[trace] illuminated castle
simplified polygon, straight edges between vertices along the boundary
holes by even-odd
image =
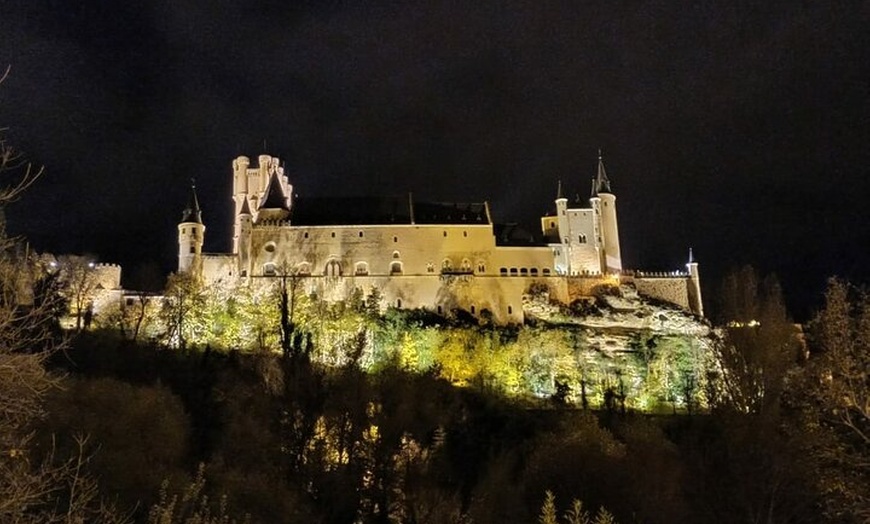
[[[213,285],[262,285],[283,277],[299,279],[306,291],[328,300],[345,300],[356,287],[367,293],[378,287],[386,306],[401,308],[424,308],[444,315],[460,310],[501,323],[523,322],[523,299],[531,289],[548,290],[550,298],[567,304],[589,295],[600,285],[633,284],[641,294],[672,303],[703,316],[697,263],[690,259],[686,271],[655,275],[622,270],[615,198],[600,156],[588,208],[570,207],[559,186],[553,214],[541,218],[542,236],[539,241],[515,226],[494,224],[488,202],[465,204],[426,203],[406,198],[293,198],[292,187],[278,158],[262,154],[254,167],[248,157],[240,156],[232,163],[234,216],[233,249],[227,254],[203,254],[205,229],[194,189],[178,228],[179,272],[194,272]]]

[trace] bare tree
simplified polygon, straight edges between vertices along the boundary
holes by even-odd
[[[57,328],[58,296],[55,277],[32,256],[24,243],[6,236],[4,228],[0,228],[0,522],[20,523],[89,522],[119,522],[125,520],[102,508],[96,500],[96,484],[84,473],[87,457],[84,451],[86,439],[79,439],[79,455],[66,462],[58,462],[52,454],[40,457],[31,445],[34,434],[34,423],[44,415],[43,396],[55,386],[58,378],[46,370],[45,363],[51,354],[63,346],[63,341]],[[24,160],[3,138],[0,129],[0,212],[36,180],[42,171]],[[8,68],[0,77],[0,83],[8,76]]]

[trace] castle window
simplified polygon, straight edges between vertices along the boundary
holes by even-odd
[[[467,237],[468,235],[467,236],[467,231],[463,231],[463,237]]]
[[[133,298],[127,298],[126,301],[126,306],[133,306],[134,300]]]
[[[447,231],[443,231],[443,237],[447,237]]]
[[[403,273],[402,263],[400,262],[395,261],[390,263],[390,274],[393,275],[398,275]]]
[[[509,305],[507,308],[507,311],[510,316],[512,313],[512,306]]]
[[[505,267],[501,267],[500,270],[500,275],[503,276],[507,276],[508,272],[507,268]]]
[[[335,232],[332,232],[331,235],[332,238],[335,238],[336,236]]]
[[[301,262],[303,263],[298,264],[297,269],[296,271],[297,275],[310,275],[311,271],[310,263],[306,262]]]
[[[546,268],[544,268],[543,271],[542,270],[544,276],[549,276],[551,272],[550,269]]]
[[[242,277],[246,277],[247,276],[247,272],[246,270],[242,270],[240,273],[241,278]]]
[[[477,269],[478,273],[485,273],[485,265],[481,263],[478,263]]]
[[[361,230],[359,233],[359,237],[361,238],[365,235],[364,234]]]
[[[474,305],[473,304],[470,308],[471,315],[476,313],[476,309]]]
[[[368,275],[369,271],[368,270],[368,264],[365,262],[358,262],[355,266],[355,272],[354,270],[355,275]]]
[[[396,303],[396,307],[399,309],[403,308],[402,307],[402,303],[401,299],[397,299]]]
[[[396,236],[393,237],[393,242],[396,243],[398,242],[398,237]]]
[[[538,269],[536,268],[531,268],[530,273],[532,277],[538,276]]]
[[[270,262],[271,263],[266,263],[263,267],[263,272],[264,276],[274,276],[278,273],[277,272],[275,264]]]
[[[309,238],[309,233],[307,232],[304,233],[304,238],[307,239]]]
[[[526,268],[521,268],[520,271],[520,275],[523,276],[528,276],[528,269]]]
[[[195,248],[194,246],[190,246],[189,251],[190,254],[195,254]]]
[[[443,309],[441,305],[440,305],[438,306],[437,307],[437,311],[439,315],[442,314]]]
[[[471,271],[471,264],[469,260],[467,259],[463,259],[461,263],[460,269],[462,272],[466,272],[470,273]]]
[[[448,272],[452,270],[452,262],[448,259],[444,259],[442,263],[442,272]]]
[[[517,276],[517,268],[510,268],[510,275],[513,276]]]
[[[434,273],[434,264],[430,263],[428,263],[427,266],[427,272],[430,273]]]
[[[585,234],[580,234],[578,238],[578,240],[580,244],[584,244],[587,243],[587,238]]]
[[[186,233],[186,228],[182,228],[181,233],[184,234]]]
[[[330,277],[337,277],[342,275],[341,265],[340,262],[332,258],[325,266],[324,275]]]
[[[264,246],[264,250],[269,253],[274,253],[276,248],[276,246],[274,242],[269,242]]]
[[[394,251],[392,255],[393,260],[394,259],[398,259],[400,258],[400,254],[399,251]]]

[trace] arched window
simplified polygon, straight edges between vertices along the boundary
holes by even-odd
[[[587,238],[585,234],[580,234],[578,238],[578,240],[580,244],[584,244],[587,243]]]
[[[526,268],[520,268],[520,275],[523,276],[528,276],[528,269]]]
[[[517,268],[510,268],[510,275],[513,276],[517,276]]]
[[[430,263],[427,264],[427,272],[430,273],[434,273],[434,264],[430,262]]]
[[[263,265],[263,272],[264,276],[274,276],[277,274],[277,270],[275,264],[270,262]]]
[[[544,276],[548,276],[552,273],[551,272],[549,268],[544,268],[543,271],[542,270]]]
[[[452,271],[452,263],[450,259],[444,259],[442,262],[442,272],[448,272]]]
[[[464,272],[470,273],[472,271],[471,262],[466,258],[462,260],[460,268],[461,271]]]
[[[399,309],[403,308],[402,307],[402,301],[401,299],[397,299],[396,303],[396,307]]]
[[[327,262],[324,272],[324,275],[330,277],[337,277],[342,275],[342,271],[340,261],[332,259]]]
[[[503,276],[507,276],[508,272],[507,268],[505,267],[501,267],[500,270],[500,275]]]
[[[390,265],[390,273],[391,275],[395,275],[402,274],[403,270],[402,263],[397,261],[393,261]]]
[[[392,254],[392,258],[395,259],[399,259],[400,257],[400,252],[398,251],[394,251]]]
[[[311,268],[309,263],[307,262],[303,262],[297,265],[297,274],[300,275],[310,275],[311,271]]]
[[[366,262],[356,262],[354,269],[355,276],[356,275],[364,276],[369,274],[368,265]]]
[[[538,268],[531,268],[530,271],[531,276],[535,277],[538,276]]]

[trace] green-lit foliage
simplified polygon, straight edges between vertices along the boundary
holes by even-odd
[[[453,320],[418,311],[388,309],[384,314],[377,313],[381,295],[376,289],[367,297],[358,289],[345,300],[331,303],[301,292],[301,286],[287,285],[292,342],[295,347],[311,347],[311,361],[331,367],[354,365],[368,372],[394,367],[413,373],[433,373],[460,387],[474,386],[512,396],[547,399],[559,397],[560,402],[584,407],[654,411],[688,411],[706,407],[709,342],[688,334],[660,333],[650,329],[597,330],[574,325],[552,325],[538,321],[535,326],[482,327],[468,320]],[[170,341],[225,349],[281,351],[280,313],[281,293],[280,281],[271,287],[203,288],[197,281],[181,276],[171,278],[164,312]]]

